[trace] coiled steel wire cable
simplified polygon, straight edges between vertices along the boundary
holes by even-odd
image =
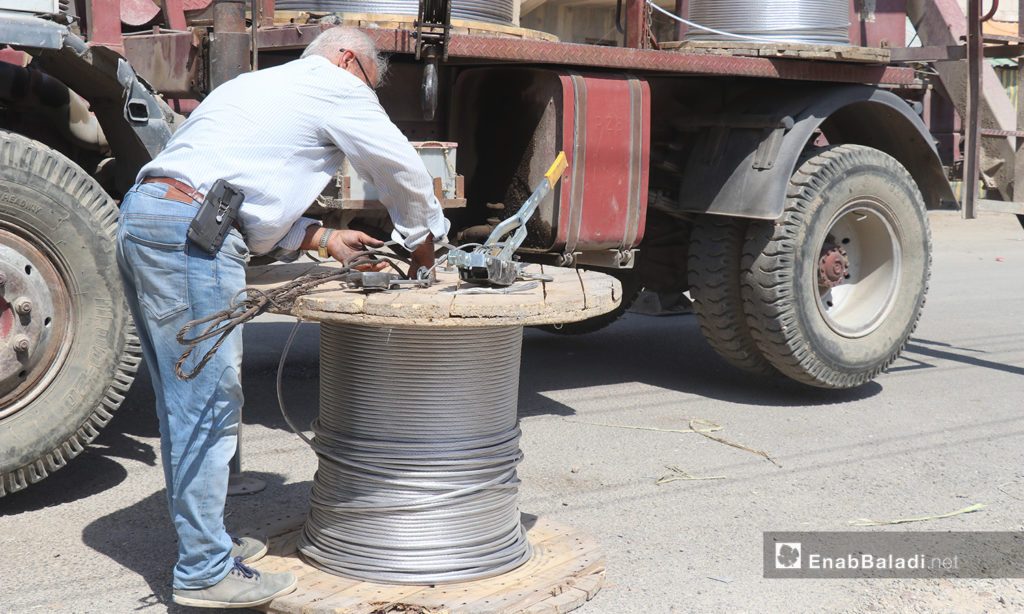
[[[401,15],[418,16],[419,0],[277,0],[275,10],[307,11],[314,12]],[[514,15],[515,0],[452,0],[451,15],[453,19],[468,20],[510,25]]]
[[[315,450],[320,460],[310,496],[311,509],[300,538],[299,550],[313,565],[336,574],[366,581],[405,584],[430,584],[476,580],[513,570],[530,558],[532,551],[521,524],[517,502],[516,468],[522,458],[516,414],[522,327],[503,327],[452,329],[400,328],[328,323],[321,324],[321,403],[312,441],[299,433]],[[287,346],[278,372],[278,395],[284,412],[281,381]]]
[[[317,454],[320,460],[310,497],[311,509],[300,540],[300,551],[315,565],[336,574],[374,582],[421,584],[467,581],[504,573],[528,561],[532,551],[518,516],[516,468],[522,458],[516,412],[522,327],[439,329],[373,327],[324,323],[321,330],[321,407],[311,440],[291,421],[283,403],[283,372],[289,348],[299,327],[297,323],[283,350],[277,376],[278,399],[286,422]],[[377,249],[353,255],[340,270],[307,275],[267,292],[249,288],[237,295],[227,309],[189,324],[178,333],[178,341],[187,347],[176,366],[180,377],[188,379],[200,371],[234,328],[272,307],[286,311],[299,298],[371,261],[366,257],[381,254]],[[209,348],[191,373],[183,371],[187,361],[200,348]]]
[[[849,0],[691,0],[689,8],[689,18],[697,29],[688,30],[686,39],[697,41],[724,41],[753,38],[758,40],[818,44],[849,44]]]

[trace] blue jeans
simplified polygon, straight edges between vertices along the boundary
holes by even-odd
[[[187,322],[210,315],[228,307],[233,296],[245,287],[245,268],[249,253],[241,234],[232,229],[219,253],[210,255],[191,244],[186,236],[188,226],[198,209],[198,203],[184,203],[164,198],[167,188],[162,183],[135,185],[122,202],[117,239],[117,261],[152,379],[161,434],[161,450],[170,514],[178,536],[178,561],[174,569],[174,589],[199,589],[215,584],[227,575],[233,563],[229,556],[232,543],[223,522],[230,461],[235,451],[243,396],[241,387],[242,327],[236,328],[195,380],[178,380],[173,366],[186,347],[178,343],[175,336]],[[184,367],[187,373],[214,343],[215,339],[201,344]]]

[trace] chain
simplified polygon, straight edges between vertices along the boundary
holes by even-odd
[[[646,4],[645,23],[643,37],[645,44],[650,43],[651,48],[656,49],[660,49],[660,45],[654,36],[653,23],[653,4],[652,0],[647,0]]]

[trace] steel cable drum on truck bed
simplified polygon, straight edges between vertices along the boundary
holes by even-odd
[[[275,10],[338,13],[348,13],[394,15],[418,15],[419,2],[415,0],[277,0]],[[509,25],[512,24],[515,0],[452,0],[451,18]]]
[[[0,496],[24,488],[61,468],[99,434],[120,405],[139,364],[141,352],[124,299],[115,257],[116,206],[94,180],[64,156],[36,141],[0,131],[0,271],[5,281],[0,287]]]
[[[692,28],[688,30],[686,40],[735,42],[752,38],[768,41],[791,42],[795,43],[849,45],[849,0],[690,0],[689,18],[697,24],[728,33],[739,35],[744,38],[727,36],[722,33]]]

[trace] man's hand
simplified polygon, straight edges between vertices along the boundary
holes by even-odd
[[[345,229],[334,229],[328,239],[326,250],[330,256],[343,263],[350,257],[371,247],[381,247],[384,243],[362,232]],[[323,235],[328,230],[318,226],[310,226],[307,230],[301,249],[308,250],[316,250]],[[380,261],[370,264],[362,265],[356,268],[362,271],[380,271],[388,266],[386,262]]]
[[[365,251],[370,247],[381,247],[384,243],[364,233],[352,230],[343,229],[334,231],[328,239],[327,250],[332,257],[343,263],[357,253]],[[371,264],[361,265],[355,268],[361,271],[379,271],[389,266],[383,260]]]
[[[420,267],[425,267],[429,269],[435,265],[435,255],[432,235],[428,234],[423,244],[411,252],[411,267],[408,276],[412,279],[416,279],[418,271]]]

